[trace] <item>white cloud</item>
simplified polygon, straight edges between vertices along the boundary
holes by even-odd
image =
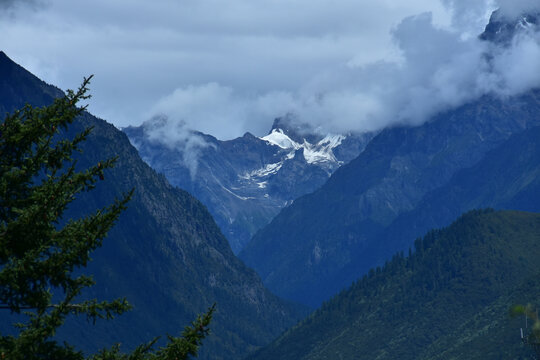
[[[119,1],[97,0],[87,5],[71,0],[52,0],[38,12],[21,12],[0,22],[0,46],[8,55],[47,81],[65,88],[76,88],[84,76],[94,73],[90,111],[120,126],[136,125],[158,113],[167,114],[171,122],[212,134],[222,139],[240,136],[247,130],[261,136],[268,131],[274,117],[294,111],[300,120],[324,127],[331,131],[371,130],[398,122],[419,123],[435,113],[491,92],[506,96],[521,92],[540,84],[535,67],[538,63],[538,35],[533,33],[519,37],[506,49],[493,48],[475,38],[483,29],[492,10],[500,5],[507,15],[530,8],[537,1],[483,0],[417,0],[405,2],[399,0],[363,1],[300,0],[293,2],[282,0],[249,0]],[[491,63],[487,63],[485,52],[496,55]]]
[[[493,61],[493,70],[492,74],[496,75],[498,80],[493,86],[496,92],[500,94],[509,96],[523,92],[535,87],[540,86],[540,33],[529,33],[516,37],[512,43],[511,47],[499,51]]]
[[[195,129],[207,134],[217,134],[226,139],[242,135],[246,128],[255,132],[269,130],[265,128],[258,128],[260,124],[265,124],[269,119],[273,119],[284,114],[295,104],[289,93],[283,92],[266,93],[261,96],[243,96],[235,92],[232,88],[213,83],[209,83],[199,86],[191,86],[175,89],[173,93],[163,98],[148,112],[148,117],[152,114],[166,114],[170,122],[180,123],[190,129]]]
[[[211,143],[206,142],[203,137],[195,133],[181,121],[172,121],[165,115],[157,115],[143,123],[143,128],[150,141],[161,143],[171,148],[180,149],[182,154],[182,158],[177,160],[182,165],[187,166],[191,177],[193,180],[196,176],[198,168],[198,161],[202,149],[213,146]]]
[[[462,33],[466,37],[475,37],[483,31],[493,11],[498,7],[494,0],[442,0],[443,3],[450,12],[452,17],[451,22],[452,27]]]
[[[531,31],[516,36],[510,46],[502,47],[480,40],[476,37],[463,37],[459,31],[433,26],[431,14],[424,14],[407,18],[393,31],[394,40],[401,51],[400,60],[357,66],[338,66],[316,76],[297,91],[276,93],[257,97],[244,96],[229,88],[211,84],[200,87],[177,90],[161,104],[160,111],[174,114],[190,126],[212,134],[221,133],[226,138],[237,136],[245,129],[255,132],[265,130],[257,126],[273,115],[278,116],[290,112],[295,113],[300,122],[306,122],[330,132],[367,131],[398,123],[420,124],[438,112],[458,106],[486,94],[502,96],[511,96],[540,85],[540,75],[537,70],[540,63],[540,49],[539,34]]]
[[[89,4],[68,0],[50,0],[40,12],[20,12],[16,18],[3,18],[0,22],[0,47],[13,59],[47,81],[66,89],[76,87],[85,75],[94,74],[90,111],[120,126],[141,123],[151,107],[176,89],[202,85],[215,82],[234,89],[235,93],[258,97],[268,93],[295,92],[317,75],[340,64],[345,64],[354,59],[354,64],[362,64],[386,57],[392,47],[389,30],[405,17],[428,7],[442,14],[441,6],[430,0],[415,0],[407,2],[388,0],[375,2],[346,0],[301,0],[293,2],[278,0],[246,1],[191,0],[123,1],[96,0]],[[272,119],[266,119],[266,127],[270,126]]]

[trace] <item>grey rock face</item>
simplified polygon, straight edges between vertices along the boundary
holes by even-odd
[[[355,157],[360,153],[373,134],[322,135],[308,131],[302,126],[293,124],[288,118],[276,119],[269,134],[260,138],[248,133],[241,137],[227,141],[221,141],[212,136],[176,127],[177,134],[163,134],[172,127],[165,117],[156,117],[138,127],[127,127],[124,131],[139,151],[141,157],[157,171],[163,173],[172,184],[186,190],[202,201],[206,206],[229,241],[234,252],[238,253],[251,238],[256,231],[264,226],[284,207],[291,204],[298,197],[316,190],[326,181],[335,170]],[[166,135],[176,140],[166,140]]]

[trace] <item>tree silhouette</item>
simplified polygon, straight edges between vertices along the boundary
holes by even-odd
[[[0,309],[23,316],[25,322],[16,325],[16,335],[0,335],[0,359],[83,359],[84,355],[69,344],[57,342],[53,337],[68,315],[85,315],[92,323],[99,319],[110,319],[130,309],[126,298],[109,301],[88,300],[75,302],[82,291],[94,284],[92,278],[77,271],[88,264],[92,251],[101,246],[103,240],[131,198],[133,190],[120,196],[110,205],[78,219],[63,219],[63,213],[80,192],[92,190],[99,180],[104,180],[104,171],[114,165],[116,158],[102,161],[87,169],[78,170],[72,154],[80,150],[79,146],[93,130],[89,128],[70,139],[66,137],[67,129],[86,108],[78,106],[79,101],[90,98],[87,94],[90,78],[85,78],[78,91],[68,91],[65,97],[56,99],[50,106],[36,108],[29,105],[7,116],[0,125]],[[184,329],[180,337],[169,337],[165,347],[154,350],[157,339],[141,345],[130,354],[122,354],[118,344],[95,355],[91,359],[186,359],[191,355],[196,356],[199,345],[209,332],[209,326],[215,306]]]

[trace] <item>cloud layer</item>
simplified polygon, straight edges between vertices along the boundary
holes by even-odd
[[[213,134],[218,133],[229,124],[234,125],[221,132],[227,138],[240,134],[245,129],[265,131],[248,122],[254,119],[261,119],[254,124],[264,124],[264,120],[293,112],[301,122],[306,122],[326,132],[370,131],[399,123],[420,124],[438,112],[452,108],[487,94],[504,97],[513,96],[540,85],[540,34],[534,26],[524,30],[515,37],[509,46],[487,42],[451,27],[443,28],[435,26],[430,12],[404,19],[392,32],[392,37],[401,54],[398,58],[359,66],[345,64],[331,68],[316,75],[294,92],[269,92],[254,98],[244,97],[233,90],[215,83],[179,89],[159,103],[154,110],[168,114],[187,122],[189,126]],[[456,9],[459,14],[465,10]]]
[[[154,115],[150,110],[178,89],[186,89],[216,83],[223,87],[233,89],[234,95],[247,101],[272,93],[295,93],[310,80],[336,66],[350,62],[361,64],[388,57],[392,47],[389,31],[404,17],[428,9],[442,14],[442,7],[430,0],[413,0],[406,3],[396,0],[375,2],[346,0],[300,0],[293,2],[282,0],[261,0],[256,2],[245,0],[158,0],[151,2],[140,0],[96,0],[88,4],[70,0],[43,0],[46,5],[39,12],[22,10],[14,17],[0,16],[0,46],[9,56],[48,82],[56,84],[63,89],[77,87],[84,75],[94,74],[90,111],[120,126],[138,124]],[[270,127],[273,119],[264,119],[265,125],[258,125],[261,119],[253,119],[249,122],[256,125],[243,129],[253,131]]]
[[[261,135],[268,131],[274,118],[292,112],[302,121],[332,132],[373,130],[395,123],[419,123],[435,113],[488,93],[509,96],[540,85],[538,70],[540,49],[538,33],[533,31],[522,33],[508,48],[499,48],[478,40],[492,10],[499,6],[507,18],[538,7],[537,0],[442,0],[386,1],[320,0],[261,0],[256,3],[248,0],[205,0],[113,1],[99,0],[84,6],[70,0],[51,0],[38,11],[18,11],[16,16],[0,17],[0,46],[8,55],[47,81],[65,88],[75,88],[84,76],[95,73],[89,110],[119,126],[136,125],[158,114],[164,114],[181,129],[190,128],[209,133],[223,139],[239,136],[248,131]]]

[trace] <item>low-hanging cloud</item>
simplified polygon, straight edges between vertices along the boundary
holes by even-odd
[[[354,85],[346,84],[340,89],[326,87],[324,83],[316,87],[317,101],[312,101],[309,107],[300,107],[299,111],[323,126],[331,122],[331,130],[342,131],[349,129],[360,131],[373,130],[397,123],[420,124],[436,113],[452,108],[487,94],[498,96],[513,96],[540,85],[539,67],[540,63],[540,38],[537,29],[532,27],[517,34],[508,47],[480,40],[476,37],[463,39],[460,33],[433,27],[429,13],[414,17],[405,19],[394,31],[394,38],[402,53],[402,60],[396,63],[382,63],[365,66],[357,69],[344,69],[345,75],[340,76],[354,79]]]
[[[158,0],[151,2],[140,0],[94,0],[90,6],[71,0],[47,0],[47,7],[38,12],[20,11],[15,18],[0,21],[0,48],[14,60],[46,81],[64,89],[77,87],[84,75],[95,74],[92,84],[92,99],[89,110],[121,127],[140,124],[152,116],[148,110],[177,89],[204,87],[213,82],[233,90],[234,98],[255,101],[260,97],[270,99],[285,93],[294,94],[313,77],[339,64],[348,63],[361,64],[388,56],[390,41],[389,29],[404,17],[428,9],[442,15],[441,5],[431,0],[389,1],[349,0],[299,0],[292,2],[285,0],[226,0]],[[250,119],[250,126],[242,130],[268,129],[273,119],[264,119],[265,126]],[[221,131],[216,136],[222,138]]]
[[[538,86],[538,32],[527,30],[505,46],[496,46],[478,39],[494,9],[500,7],[500,15],[508,20],[524,12],[538,10],[538,0],[413,0],[409,1],[327,0],[262,0],[255,2],[247,0],[157,0],[151,3],[143,0],[97,0],[81,11],[81,3],[70,0],[21,0],[19,4],[46,3],[41,11],[27,11],[27,6],[12,6],[16,2],[3,0],[3,4],[19,9],[15,17],[2,17],[0,24],[0,48],[16,61],[48,82],[64,88],[75,88],[84,75],[95,74],[89,111],[120,126],[137,125],[157,114],[167,114],[170,123],[184,124],[179,128],[200,130],[224,139],[240,136],[248,130],[258,136],[268,132],[274,118],[293,112],[302,123],[310,123],[324,131],[341,132],[374,130],[396,123],[418,124],[434,114],[484,95],[511,96]]]
[[[221,138],[227,139],[242,135],[247,128],[257,133],[266,129],[257,129],[258,121],[251,123],[254,119],[271,119],[283,115],[283,111],[294,106],[294,101],[289,93],[281,92],[275,92],[267,93],[261,96],[250,96],[238,94],[230,87],[223,86],[216,83],[209,83],[199,86],[191,86],[176,89],[173,93],[161,99],[152,109],[150,113],[166,114],[171,123],[181,123],[183,127],[196,130],[208,134],[220,134]]]
[[[435,26],[430,12],[404,19],[391,33],[400,55],[391,61],[381,61],[366,65],[342,64],[319,74],[294,91],[269,92],[253,96],[248,96],[225,86],[214,83],[179,89],[159,103],[156,108],[165,113],[173,113],[192,127],[208,133],[220,133],[226,138],[238,136],[245,131],[251,131],[257,134],[265,131],[261,124],[268,126],[270,118],[292,113],[301,123],[307,123],[326,132],[373,131],[395,124],[420,124],[435,114],[458,106],[487,94],[504,97],[513,96],[540,86],[540,34],[538,26],[531,25],[518,32],[509,44],[499,44],[479,39],[478,34],[471,36],[472,29],[479,29],[478,25],[467,24],[466,28],[462,27],[463,18],[476,17],[482,18],[484,28],[494,5],[488,1],[477,7],[467,6],[462,0],[448,0],[445,4],[453,9],[454,18],[449,27]],[[507,17],[522,14],[524,9],[531,9],[532,2],[522,1],[510,11],[505,10],[506,2],[502,0],[500,13]]]
[[[192,130],[182,121],[176,121],[169,119],[165,114],[159,114],[146,121],[143,125],[143,130],[148,139],[152,142],[164,144],[171,149],[179,150],[182,158],[178,160],[180,164],[188,168],[191,178],[195,179],[198,168],[198,161],[201,151],[205,148],[214,146],[203,138],[203,137]]]

